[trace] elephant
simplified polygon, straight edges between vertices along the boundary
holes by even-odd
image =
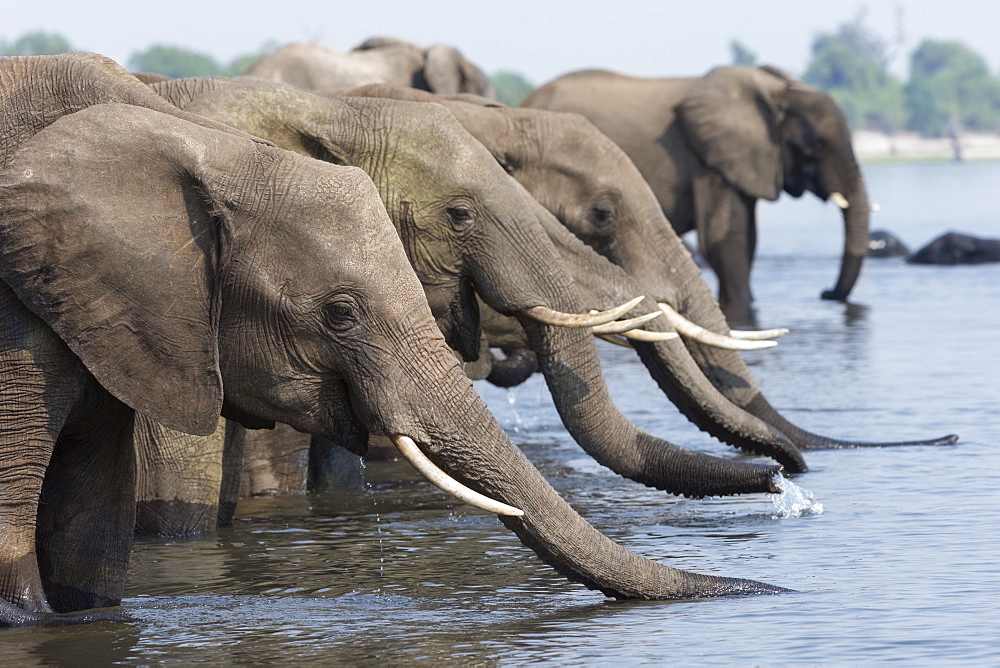
[[[105,612],[66,613],[117,605],[122,595],[134,520],[133,416],[139,412],[172,429],[205,436],[215,430],[220,414],[253,424],[284,420],[300,431],[363,438],[370,432],[388,435],[417,468],[460,498],[495,512],[539,557],[572,579],[613,597],[670,598],[786,591],[764,583],[687,573],[638,557],[598,533],[557,496],[491,417],[446,344],[371,180],[356,168],[329,165],[141,106],[98,103],[58,117],[6,153],[0,175],[0,283],[4,321],[0,351],[3,400],[0,404],[0,625],[81,622],[116,618]],[[20,60],[0,67],[34,79],[38,97],[58,95],[58,81],[39,74],[47,62]],[[2,97],[6,110],[31,116],[43,105],[24,95]]]
[[[246,75],[284,83],[306,90],[319,91],[340,91],[371,83],[389,83],[413,87],[446,94],[470,93],[492,97],[493,89],[489,77],[478,67],[469,61],[453,46],[437,44],[425,49],[413,43],[398,39],[385,37],[373,37],[346,53],[335,52],[312,42],[302,42],[286,45],[264,56],[248,68]]]
[[[796,198],[808,190],[822,199],[832,201],[843,210],[845,240],[837,285],[821,294],[824,299],[845,301],[857,281],[867,250],[870,206],[863,177],[854,155],[849,127],[840,106],[827,93],[805,85],[773,67],[728,66],[715,68],[700,78],[638,78],[606,71],[582,71],[564,75],[534,90],[521,106],[582,114],[623,149],[651,186],[666,217],[680,235],[695,229],[701,252],[719,279],[718,300],[733,326],[754,322],[750,276],[757,236],[755,205],[758,199],[776,200],[782,189]]]
[[[872,230],[869,236],[869,245],[867,257],[874,258],[884,258],[905,257],[910,255],[910,251],[904,242],[891,232],[884,230]]]
[[[275,142],[279,146],[334,162],[362,167],[376,182],[448,343],[467,360],[474,360],[481,350],[478,296],[497,314],[518,321],[526,343],[537,358],[564,424],[584,450],[621,475],[668,492],[696,496],[776,491],[777,466],[735,461],[696,453],[639,430],[622,416],[607,394],[590,329],[573,329],[541,323],[531,315],[537,302],[570,314],[610,306],[641,294],[634,281],[620,269],[574,238],[563,238],[568,247],[558,250],[537,219],[551,216],[514,181],[448,111],[439,106],[377,98],[323,97],[275,83],[198,78],[154,84],[153,89],[183,107]],[[761,423],[749,428],[782,446],[788,443]],[[735,424],[757,423],[756,418],[733,409]],[[656,310],[655,305],[639,305],[636,309]]]
[[[876,443],[837,439],[812,433],[788,421],[766,400],[736,349],[753,347],[761,342],[724,340],[731,332],[716,301],[685,246],[664,217],[652,191],[625,153],[581,115],[528,108],[510,108],[489,100],[453,99],[416,90],[382,85],[370,85],[351,91],[350,95],[384,97],[443,104],[516,180],[558,220],[549,217],[546,231],[560,250],[573,248],[565,238],[567,230],[634,277],[642,293],[667,305],[698,327],[678,326],[683,335],[679,340],[656,343],[629,341],[666,394],[693,423],[721,440],[752,452],[762,452],[778,460],[789,472],[803,472],[807,469],[801,453],[812,449],[921,444],[952,444],[958,439],[954,434],[935,439]],[[523,350],[524,336],[511,331],[509,327],[498,342],[517,362],[518,350]],[[780,439],[745,428],[737,429],[741,413],[752,414]],[[593,271],[574,271],[574,279],[585,284]],[[655,320],[645,326],[649,329],[665,328]],[[564,260],[571,264],[575,254],[565,253]],[[484,315],[487,331],[493,316]],[[503,326],[492,322],[494,332]]]
[[[1000,262],[1000,239],[984,238],[952,231],[939,236],[907,257],[906,262],[912,264],[959,265],[964,264],[976,264]]]

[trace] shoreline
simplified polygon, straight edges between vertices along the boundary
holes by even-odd
[[[929,138],[913,133],[898,133],[891,135],[869,131],[855,131],[852,136],[854,150],[857,160],[861,163],[926,161],[954,161],[956,149],[952,137]],[[964,133],[959,136],[959,148],[963,160],[1000,160],[1000,135],[981,133]]]

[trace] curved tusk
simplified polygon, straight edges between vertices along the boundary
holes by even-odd
[[[785,328],[776,328],[778,329],[758,330],[730,330],[730,336],[737,339],[748,340],[767,340],[781,337],[789,333],[789,329]]]
[[[657,311],[633,318],[615,321],[593,327],[594,334],[618,334],[635,329],[663,314]],[[597,312],[591,311],[592,314]]]
[[[640,296],[618,307],[595,314],[572,314],[556,311],[544,306],[537,306],[526,309],[523,313],[544,324],[574,328],[591,327],[608,323],[616,320],[640,303],[645,298]]]
[[[427,458],[419,449],[411,438],[401,435],[395,435],[391,440],[406,460],[431,482],[443,491],[452,495],[466,503],[486,511],[501,515],[514,516],[524,516],[524,511],[492,499],[477,492],[456,481]]]
[[[612,344],[632,349],[631,344],[623,336],[614,334],[594,334],[599,338]]]
[[[629,330],[620,334],[625,338],[639,341],[652,342],[656,342],[672,340],[680,337],[676,332],[665,332],[642,330]]]
[[[845,196],[838,192],[834,192],[830,194],[829,199],[837,206],[841,209],[846,209],[849,207],[849,203]]]
[[[700,326],[685,318],[670,306],[664,303],[658,303],[659,307],[664,313],[673,328],[681,335],[711,346],[727,349],[738,350],[757,350],[773,347],[778,344],[773,341],[765,341],[743,340],[715,333]]]

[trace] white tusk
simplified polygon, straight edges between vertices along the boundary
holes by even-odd
[[[835,205],[841,209],[846,209],[849,207],[849,203],[847,199],[840,192],[834,192],[830,194],[829,198]]]
[[[734,350],[757,350],[773,347],[778,344],[773,341],[764,341],[742,340],[712,332],[696,324],[685,318],[670,306],[664,303],[658,303],[659,307],[664,313],[673,328],[681,335],[711,346]]]
[[[869,206],[869,210],[873,212],[875,212],[880,211],[881,207],[878,203],[870,203]]]
[[[544,306],[537,306],[526,309],[525,314],[544,324],[574,328],[591,327],[608,323],[616,320],[640,303],[645,298],[640,296],[618,307],[595,314],[572,314],[556,311]]]
[[[631,344],[622,335],[608,334],[596,334],[597,338],[604,340],[612,344],[632,349]]]
[[[789,333],[789,329],[785,328],[776,328],[778,329],[760,330],[730,330],[730,334],[733,338],[745,340],[767,340],[781,337]]]
[[[633,330],[662,315],[662,313],[657,311],[633,318],[624,320],[619,320],[596,326],[593,329],[595,334],[619,334],[631,330]],[[591,311],[592,314],[597,312]]]
[[[680,337],[676,332],[665,332],[642,330],[635,329],[626,331],[620,334],[625,338],[639,341],[652,342],[656,342],[672,340]]]
[[[411,438],[401,435],[392,436],[393,443],[407,461],[431,482],[445,492],[451,494],[463,502],[486,511],[501,515],[514,516],[523,516],[524,512],[517,508],[489,498],[469,488],[455,480],[437,466],[422,453]]]

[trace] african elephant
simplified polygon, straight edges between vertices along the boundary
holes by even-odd
[[[537,303],[571,314],[619,303],[642,293],[631,277],[570,235],[560,240],[566,248],[556,249],[541,220],[552,216],[528,195],[461,126],[452,114],[439,106],[377,98],[323,97],[277,84],[249,81],[189,79],[155,84],[152,88],[187,109],[268,139],[285,148],[365,170],[376,182],[447,341],[469,361],[480,354],[478,295],[494,311],[517,320],[527,345],[536,356],[564,424],[580,445],[597,460],[625,477],[674,493],[696,496],[775,491],[776,467],[717,458],[686,450],[638,429],[621,415],[607,394],[590,328],[572,329],[540,323],[532,314]],[[772,450],[794,447],[753,416],[734,409],[726,428],[744,427]],[[656,311],[654,303],[636,308]]]
[[[869,237],[869,245],[867,257],[876,258],[882,258],[905,257],[910,254],[910,250],[900,238],[888,231],[882,230],[871,230]]]
[[[754,581],[696,575],[662,566],[625,550],[596,532],[548,486],[488,413],[444,341],[373,184],[360,170],[325,164],[141,106],[83,103],[88,86],[43,74],[49,68],[64,74],[66,60],[0,59],[0,96],[6,124],[52,109],[47,126],[31,134],[4,126],[5,136],[20,136],[17,144],[4,143],[0,190],[0,305],[4,314],[0,345],[0,625],[76,622],[112,618],[109,614],[52,615],[117,604],[122,595],[135,516],[133,422],[137,412],[184,433],[209,435],[221,414],[257,425],[282,420],[299,430],[359,441],[372,432],[389,435],[423,473],[462,498],[488,507],[545,561],[574,580],[615,597],[665,598],[783,591]],[[114,78],[113,62],[98,65]]]
[[[696,229],[701,252],[719,279],[719,301],[732,325],[752,322],[750,275],[757,238],[755,207],[758,198],[776,200],[782,189],[797,198],[807,190],[843,209],[845,240],[839,277],[833,289],[822,292],[823,299],[846,300],[858,277],[868,244],[869,202],[862,175],[853,152],[850,130],[843,112],[829,94],[808,86],[775,69],[732,66],[715,68],[703,77],[659,79],[637,78],[604,71],[585,71],[564,75],[534,90],[522,106],[583,114],[622,148],[650,184],[665,215],[679,234]]]
[[[983,238],[956,232],[949,232],[939,236],[906,258],[906,262],[912,264],[930,264],[945,265],[976,264],[1000,262],[1000,239]]]
[[[392,83],[446,94],[469,93],[492,97],[493,91],[489,77],[478,67],[469,61],[454,47],[439,43],[425,49],[413,43],[393,38],[376,37],[367,40],[348,53],[335,52],[312,42],[303,42],[286,45],[260,59],[247,70],[246,75],[288,84],[305,90],[330,92],[348,89],[370,83]]]
[[[509,108],[494,102],[447,99],[421,91],[372,84],[352,91],[351,95],[385,97],[437,103],[446,106],[461,123],[534,198],[557,216],[559,225],[546,224],[544,228],[571,267],[576,256],[566,236],[568,230],[634,277],[640,292],[669,307],[668,313],[682,335],[680,340],[651,343],[630,341],[662,389],[691,421],[720,440],[745,449],[774,457],[793,473],[806,470],[801,451],[870,445],[953,444],[957,437],[895,443],[867,443],[819,436],[794,425],[768,403],[736,349],[754,347],[760,341],[732,340],[724,316],[682,242],[666,220],[648,184],[625,153],[581,115],[526,108]],[[524,336],[511,329],[509,322],[497,323],[494,316],[484,313],[484,327],[491,336],[501,331],[497,344],[516,356],[524,347]],[[573,271],[575,281],[596,291],[589,279],[605,277],[588,270]],[[772,433],[753,431],[754,422],[740,421],[743,412],[757,417]],[[651,321],[646,329],[669,329],[671,324]]]

